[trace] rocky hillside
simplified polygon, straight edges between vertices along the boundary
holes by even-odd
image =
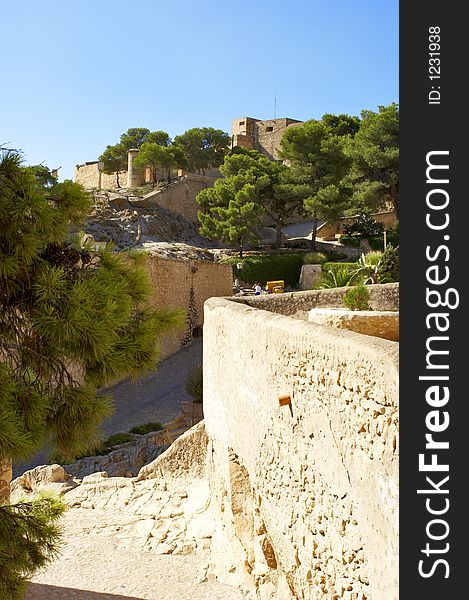
[[[99,242],[113,242],[118,250],[130,247],[135,247],[151,243],[183,243],[202,248],[212,248],[213,244],[199,234],[197,226],[180,215],[160,206],[144,207],[135,205],[141,203],[141,198],[128,190],[122,190],[118,193],[108,192],[95,192],[95,206],[93,212],[85,226],[84,231]]]

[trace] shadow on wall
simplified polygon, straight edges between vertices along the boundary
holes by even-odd
[[[53,586],[35,583],[31,583],[25,596],[25,600],[105,600],[145,600],[140,598],[127,596],[117,595],[105,593]]]

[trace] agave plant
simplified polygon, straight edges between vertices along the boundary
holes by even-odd
[[[315,286],[316,289],[325,289],[330,288],[343,287],[351,285],[354,272],[350,270],[350,267],[344,265],[336,268],[327,268],[319,281]]]
[[[376,251],[365,254],[362,253],[357,264],[357,268],[351,273],[351,281],[355,284],[360,283],[364,283],[365,285],[378,283],[380,279],[379,274],[379,269],[383,253]]]

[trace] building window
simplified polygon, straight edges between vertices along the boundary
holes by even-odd
[[[245,125],[245,121],[240,121],[239,124],[239,126],[244,126]]]
[[[273,128],[274,130],[273,126],[269,126],[267,127],[266,128],[266,132],[273,132]]]

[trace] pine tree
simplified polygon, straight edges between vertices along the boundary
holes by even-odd
[[[97,249],[82,246],[78,236],[70,237],[70,226],[78,227],[90,210],[92,200],[82,187],[69,181],[58,184],[44,167],[23,167],[19,153],[3,150],[0,157],[0,470],[4,470],[8,460],[26,459],[46,442],[62,456],[70,458],[99,444],[98,426],[112,409],[111,399],[98,393],[101,387],[117,379],[138,375],[154,366],[158,356],[157,336],[167,328],[180,323],[181,315],[176,311],[158,312],[146,306],[149,284],[143,265],[144,256],[138,253],[116,254],[109,246]],[[58,508],[43,502],[19,507],[0,506],[0,588],[2,598],[17,598],[23,579],[31,573],[25,566],[25,553],[19,558],[11,553],[8,522],[27,523],[17,515],[29,515],[36,528],[35,536],[30,536],[25,525],[17,535],[31,546],[23,551],[38,559],[29,559],[33,567],[49,554],[55,538],[51,533]],[[0,497],[0,505],[8,500]]]
[[[0,506],[0,597],[4,600],[15,600],[23,597],[27,587],[27,577],[32,575],[36,569],[40,568],[56,555],[60,544],[60,530],[57,524],[57,520],[64,512],[64,504],[60,499],[45,495],[30,502],[24,502],[11,506]]]

